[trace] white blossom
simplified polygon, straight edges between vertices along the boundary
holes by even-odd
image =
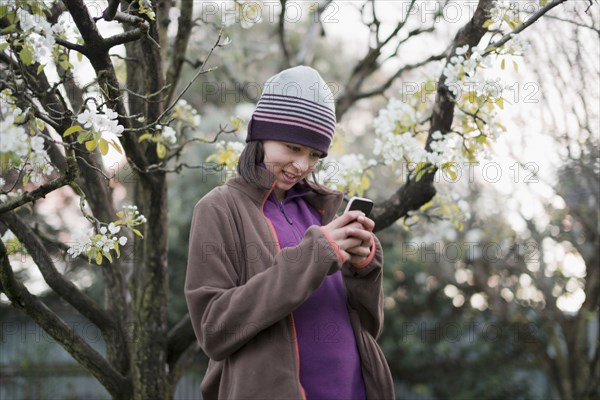
[[[95,104],[90,102],[85,110],[77,116],[77,120],[84,128],[92,130],[96,132],[110,132],[119,135],[124,131],[124,127],[118,123],[118,113],[108,107],[104,107],[103,114],[99,114]]]
[[[114,235],[120,231],[121,227],[116,225],[112,222],[111,222],[108,227],[109,232]]]
[[[169,126],[163,126],[159,128],[157,125],[157,129],[161,129],[161,137],[162,141],[168,144],[175,144],[177,139],[176,136],[176,131],[172,128]]]

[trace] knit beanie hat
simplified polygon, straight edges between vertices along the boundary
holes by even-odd
[[[277,140],[306,146],[321,151],[326,156],[333,137],[336,123],[334,98],[328,86],[315,69],[305,66],[296,66],[282,71],[267,80],[255,111],[249,124],[246,142],[258,140]]]

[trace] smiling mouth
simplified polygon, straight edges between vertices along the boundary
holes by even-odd
[[[291,181],[296,181],[300,176],[301,175],[296,175],[288,173],[284,171],[282,172],[284,176],[288,181],[293,182]]]

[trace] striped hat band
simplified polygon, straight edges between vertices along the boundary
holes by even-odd
[[[317,71],[309,67],[300,66],[285,70],[272,77],[265,83],[265,87],[248,127],[247,142],[255,140],[275,140],[304,145],[318,150],[326,156],[334,134],[336,123],[334,100],[330,90]]]

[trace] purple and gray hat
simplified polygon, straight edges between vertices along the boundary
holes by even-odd
[[[307,66],[297,66],[283,71],[268,79],[264,86],[262,94],[249,124],[246,142],[257,140],[275,140],[304,145],[320,151],[326,156],[334,134],[336,123],[334,98],[328,86],[317,71]]]

